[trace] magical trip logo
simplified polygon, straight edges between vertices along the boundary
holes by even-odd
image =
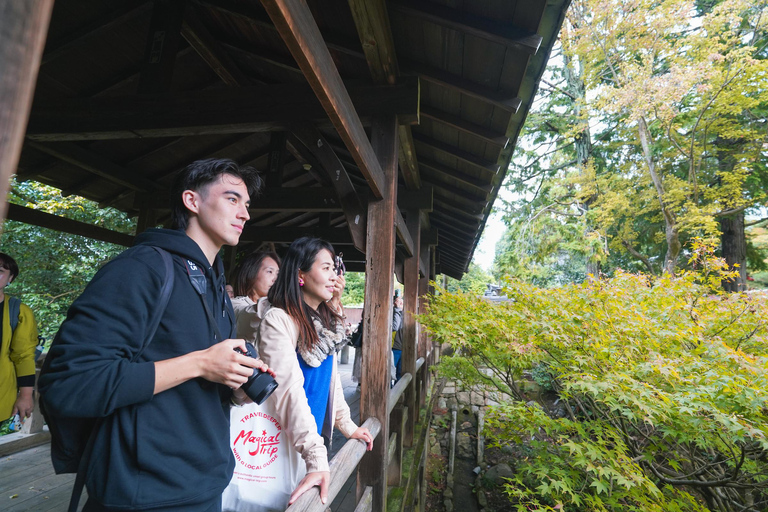
[[[253,471],[257,471],[265,468],[275,462],[278,457],[278,451],[282,429],[280,423],[271,415],[260,412],[250,412],[238,420],[238,424],[243,426],[235,437],[232,444],[233,453],[238,464],[244,468]]]

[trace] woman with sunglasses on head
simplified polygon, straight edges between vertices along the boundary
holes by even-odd
[[[330,477],[327,451],[324,439],[330,441],[334,425],[349,439],[359,439],[366,443],[368,450],[372,449],[374,439],[368,429],[359,427],[351,420],[349,408],[345,401],[334,355],[347,343],[341,299],[345,281],[342,271],[338,272],[333,247],[327,242],[316,238],[304,237],[293,242],[286,253],[280,272],[266,299],[258,301],[257,313],[261,321],[257,339],[260,358],[275,371],[278,387],[269,399],[274,401],[277,418],[285,427],[290,440],[304,460],[307,473],[289,498],[289,505],[310,488],[319,485],[321,501],[326,502]]]

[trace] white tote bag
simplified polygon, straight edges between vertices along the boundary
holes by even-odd
[[[235,467],[232,479],[222,496],[222,507],[224,512],[261,512],[284,511],[291,494],[306,473],[306,466],[285,430],[273,413],[272,400],[268,399],[260,406],[252,403],[239,407],[232,407],[230,413],[230,446],[235,457]]]

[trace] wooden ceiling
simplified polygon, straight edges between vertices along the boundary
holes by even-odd
[[[241,241],[242,250],[270,241],[280,248],[302,233],[315,233],[340,246],[356,271],[364,259],[359,237],[369,197],[378,196],[376,170],[366,168],[365,146],[354,131],[338,134],[339,119],[330,118],[303,70],[319,63],[296,61],[290,45],[272,21],[269,1],[247,0],[140,1],[136,0],[56,0],[17,178],[33,179],[139,216],[140,227],[166,222],[165,199],[171,176],[193,159],[224,156],[261,170],[268,186],[252,206],[251,219]],[[418,211],[423,235],[434,248],[436,271],[458,278],[466,271],[508,167],[516,140],[529,109],[569,0],[453,0],[425,1],[307,0],[311,13],[363,126],[380,115],[398,115],[400,152],[398,251],[402,256],[410,251],[404,217]],[[31,221],[28,212],[13,208],[8,218]]]

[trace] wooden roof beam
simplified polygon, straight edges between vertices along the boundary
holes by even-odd
[[[297,149],[310,152],[325,171],[342,204],[345,217],[356,248],[363,252],[365,251],[366,237],[366,231],[367,209],[359,198],[347,172],[330,145],[316,128],[306,125],[300,126],[296,125],[293,129],[292,133],[299,142]]]
[[[413,256],[414,252],[414,243],[405,221],[399,208],[395,207],[395,227],[397,236],[403,245],[406,252],[409,257]]]
[[[514,93],[496,90],[434,66],[408,61],[400,60],[401,69],[408,74],[417,75],[424,80],[461,93],[479,100],[493,105],[512,114],[516,113],[523,101]]]
[[[458,170],[437,162],[422,158],[420,164],[426,168],[431,169],[439,174],[443,174],[457,180],[462,184],[487,193],[491,192],[493,188],[493,183],[488,181],[472,177],[465,174]]]
[[[262,4],[300,67],[325,110],[368,183],[373,195],[378,198],[383,198],[384,182],[384,174],[364,129],[358,113],[342,80],[307,4],[301,0],[262,0]]]
[[[138,90],[139,94],[148,94],[168,92],[171,85],[175,62],[181,43],[181,28],[186,2],[181,0],[167,0],[153,2],[153,11],[146,43],[143,68],[139,79]]]
[[[328,123],[328,116],[312,91],[306,84],[296,83],[195,91],[181,93],[123,97],[77,98],[60,99],[36,103],[31,113],[27,133],[27,139],[42,141],[104,140],[112,139],[177,136],[283,130],[288,130],[295,123]],[[351,98],[351,106],[365,118],[396,114],[402,122],[412,122],[418,116],[418,83],[415,79],[392,86],[351,85],[347,98]]]
[[[159,189],[159,185],[152,181],[132,172],[102,156],[74,144],[66,143],[47,144],[27,140],[26,144],[35,149],[94,174],[111,182],[138,191],[146,192]]]
[[[495,175],[499,167],[495,161],[490,161],[466,151],[457,148],[451,145],[419,133],[413,133],[414,139],[417,143],[438,151],[449,156],[454,157],[466,163],[479,168],[486,172],[490,172]]]
[[[53,60],[75,48],[90,38],[112,30],[113,28],[148,12],[153,4],[148,0],[138,4],[130,2],[87,24],[68,34],[57,39],[48,41],[46,45],[42,59],[41,66]]]
[[[312,236],[322,238],[335,245],[353,245],[353,241],[349,230],[345,228],[292,227],[274,227],[252,226],[247,225],[241,236],[240,241],[284,243],[290,244],[296,239],[305,236]]]
[[[7,218],[12,220],[53,230],[81,236],[128,247],[132,246],[134,236],[110,230],[97,226],[81,222],[14,204],[9,203]]]
[[[373,81],[380,84],[388,83],[393,84],[398,81],[399,73],[397,58],[386,6],[384,0],[349,0],[350,9],[352,14]],[[399,168],[408,189],[417,189],[421,187],[417,158],[409,126],[400,125],[398,129],[398,136],[399,140],[398,151]]]
[[[500,148],[504,148],[509,140],[504,133],[498,133],[489,128],[473,123],[455,115],[430,107],[422,105],[420,109],[420,117],[427,118],[440,124],[454,128],[460,131],[481,139],[486,142]]]
[[[478,16],[468,12],[447,7],[436,3],[419,0],[389,0],[388,5],[391,10],[401,12],[463,33],[468,34],[506,46],[521,50],[526,53],[532,55],[536,54],[542,41],[543,36],[513,27],[509,22],[505,23]]]
[[[241,71],[229,55],[213,37],[207,29],[193,7],[187,7],[181,29],[182,36],[209,66],[228,86],[248,86],[252,81]]]

